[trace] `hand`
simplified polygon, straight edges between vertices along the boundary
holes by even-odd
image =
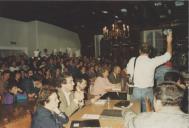
[[[23,91],[19,88],[17,88],[17,92],[18,92],[22,93]]]
[[[79,107],[82,108],[80,107],[84,106],[84,100],[83,100],[79,102]]]
[[[60,114],[61,112],[57,107],[52,110],[52,111],[56,113],[56,114]]]
[[[101,96],[97,95],[99,96],[95,96],[94,98],[90,99],[90,101],[93,105],[97,100],[99,100]]]
[[[81,90],[79,86],[77,84],[76,89],[76,91],[81,92]]]

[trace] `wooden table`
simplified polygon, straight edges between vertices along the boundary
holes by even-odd
[[[81,118],[84,114],[96,114],[100,115],[104,109],[112,109],[115,103],[120,102],[117,100],[111,100],[109,105],[106,103],[105,105],[101,105],[91,104],[87,105],[81,109],[79,110],[74,114],[70,117],[70,120],[68,124],[64,126],[67,128],[70,128],[71,122],[71,121],[76,120],[85,120]],[[101,127],[112,128],[123,128],[124,124],[124,123],[123,119],[119,118],[115,119],[114,117],[114,119],[108,118],[101,118],[99,119]],[[134,103],[133,101],[133,106],[131,108],[134,112],[139,113],[140,113],[140,102],[136,101]]]

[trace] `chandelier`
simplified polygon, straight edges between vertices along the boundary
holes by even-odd
[[[120,40],[127,39],[130,35],[129,25],[122,24],[117,22],[116,20],[112,25],[112,28],[110,29],[109,30],[107,26],[104,26],[103,29],[103,35],[105,40],[115,40],[122,39]]]

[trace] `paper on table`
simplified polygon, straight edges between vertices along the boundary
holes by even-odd
[[[121,91],[121,88],[113,88],[112,91]]]
[[[121,86],[113,86],[112,91],[121,91]]]
[[[99,119],[100,115],[94,114],[84,114],[82,117],[82,119]]]
[[[106,100],[99,100],[94,103],[97,105],[103,105],[108,101]]]

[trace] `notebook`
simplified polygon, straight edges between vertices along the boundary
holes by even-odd
[[[69,128],[85,128],[83,127],[87,128],[85,127],[91,127],[100,128],[100,124],[99,120],[83,120],[81,121],[75,120],[71,122],[71,127]]]
[[[112,100],[126,100],[127,98],[127,93],[125,92],[107,92],[107,93],[103,95],[100,99],[107,99],[108,97]]]
[[[104,109],[103,112],[102,112],[100,117],[103,118],[122,118],[122,111],[121,110],[111,109]]]

